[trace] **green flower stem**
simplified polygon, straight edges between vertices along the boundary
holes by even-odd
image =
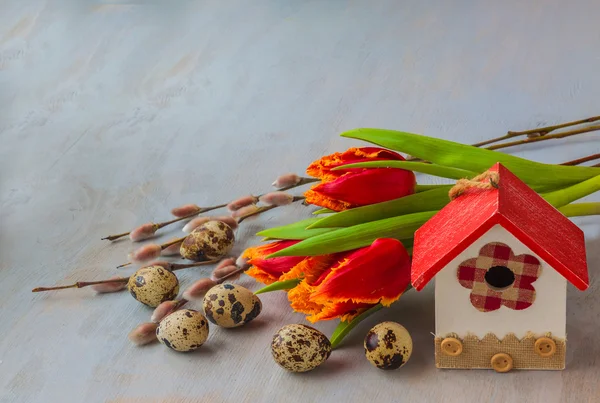
[[[588,203],[573,203],[560,207],[558,210],[566,216],[569,217],[585,216],[596,215],[600,215],[600,202],[592,202]]]
[[[349,322],[340,322],[334,331],[330,339],[331,345],[333,349],[337,348],[341,342],[349,333],[355,327],[362,321],[371,315],[383,308],[383,305],[377,304],[371,308],[356,317]]]
[[[543,196],[546,201],[555,207],[561,207],[567,205],[572,202],[600,190],[600,175],[599,175],[563,189],[558,190],[544,194]]]

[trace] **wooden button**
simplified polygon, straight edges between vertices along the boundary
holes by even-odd
[[[534,347],[536,353],[540,356],[545,358],[550,357],[554,355],[556,351],[556,343],[551,338],[545,337],[541,337],[536,340]]]
[[[462,342],[455,338],[445,338],[441,343],[441,351],[445,354],[449,356],[458,356],[462,353],[463,347]]]
[[[513,367],[513,360],[511,356],[507,354],[503,353],[498,353],[492,357],[491,362],[492,367],[496,372],[503,373],[510,371]]]

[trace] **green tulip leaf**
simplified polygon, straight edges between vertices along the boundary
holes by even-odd
[[[375,239],[382,238],[394,238],[400,240],[405,240],[412,239],[416,230],[437,213],[437,211],[428,211],[399,216],[365,223],[346,228],[337,229],[309,238],[289,247],[276,252],[268,256],[268,258],[283,256],[312,256],[339,252],[351,250],[370,245]]]
[[[541,191],[547,191],[574,184],[591,178],[600,174],[600,168],[580,166],[551,165],[532,161],[503,153],[445,140],[399,131],[371,128],[359,128],[342,133],[340,136],[362,140],[398,151],[447,167],[452,167],[480,173],[485,171],[499,161],[523,181],[536,190]]]
[[[272,239],[300,240],[307,239],[311,237],[323,234],[334,230],[333,228],[313,229],[306,229],[306,227],[320,219],[319,217],[314,217],[283,226],[268,229],[258,232],[256,235]]]
[[[337,213],[320,219],[306,227],[309,229],[339,227],[348,227],[367,222],[374,221],[397,216],[425,211],[439,210],[449,202],[448,192],[452,187],[452,185],[444,185],[434,189],[392,200],[380,203],[355,208]]]
[[[288,290],[293,288],[297,286],[301,281],[301,279],[290,279],[292,280],[279,281],[275,282],[260,289],[254,292],[255,295],[270,292],[284,290]]]
[[[349,164],[343,165],[332,169],[335,170],[341,170],[351,168],[398,168],[431,175],[451,179],[461,179],[465,178],[470,179],[478,175],[479,173],[462,169],[420,162],[388,160],[384,160],[382,161],[373,161]]]
[[[335,211],[325,208],[317,210],[312,213],[314,215],[318,215],[334,213]]]
[[[417,184],[415,188],[415,192],[418,193],[430,190],[433,190],[438,188],[450,186],[448,185],[437,185],[429,184],[423,185]]]

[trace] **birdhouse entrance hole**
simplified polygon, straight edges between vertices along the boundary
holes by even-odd
[[[512,270],[505,266],[492,266],[486,273],[484,278],[487,284],[492,288],[496,290],[500,290],[505,289],[513,284],[515,280],[515,276]]]

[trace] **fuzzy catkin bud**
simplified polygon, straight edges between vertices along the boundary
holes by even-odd
[[[129,340],[135,344],[139,346],[151,343],[157,339],[156,335],[157,323],[142,323],[130,332],[128,336]]]
[[[218,284],[210,278],[201,278],[194,283],[183,292],[183,298],[190,301],[197,300],[202,300],[207,291]]]
[[[225,258],[220,261],[215,268],[212,273],[210,278],[215,282],[219,279],[217,278],[219,277],[215,276],[215,272],[220,270],[228,266],[236,265],[235,264],[235,259],[233,258]]]
[[[214,269],[211,275],[211,280],[216,281],[214,282],[219,282],[220,279],[239,269],[240,268],[234,265],[229,265],[224,267]],[[231,277],[227,278],[227,281],[229,281],[237,279],[241,276],[241,272]]]
[[[170,301],[165,301],[158,305],[152,313],[150,321],[154,323],[158,323],[165,317],[174,311],[178,304],[178,301],[172,300],[168,300]]]
[[[180,255],[180,252],[181,242],[179,242],[169,246],[161,251],[161,255],[164,256],[173,256]]]
[[[235,218],[240,218],[251,214],[256,212],[260,209],[257,205],[253,204],[251,205],[245,206],[231,213],[231,216]]]
[[[109,293],[121,291],[127,287],[127,281],[121,282],[112,282],[97,284],[90,287],[98,293]],[[114,276],[109,279],[112,280],[120,279],[124,280],[128,278],[119,276]]]
[[[250,267],[249,260],[249,259],[242,256],[239,256],[236,261],[235,264],[237,266],[241,268],[245,268],[246,269]]]
[[[197,217],[188,222],[182,229],[183,232],[190,233],[196,228],[205,223],[211,220],[210,219],[209,217]]]
[[[154,223],[146,223],[136,228],[130,232],[129,236],[131,240],[135,242],[144,240],[149,238],[153,236],[157,229]]]
[[[286,192],[277,191],[275,192],[271,192],[264,195],[259,198],[259,201],[267,205],[283,206],[290,204],[294,201],[294,196]]]
[[[145,262],[149,260],[155,259],[159,257],[161,253],[161,246],[156,244],[149,244],[142,247],[133,252],[129,255],[130,259],[136,262]]]
[[[197,213],[202,209],[198,206],[194,204],[186,204],[175,208],[171,210],[171,214],[179,218],[184,217]]]
[[[227,208],[232,212],[236,211],[246,206],[252,205],[257,202],[257,198],[255,196],[249,195],[247,196],[241,197],[231,202],[227,205]]]
[[[279,189],[284,187],[293,186],[297,184],[301,181],[301,179],[298,175],[291,173],[287,173],[289,174],[284,174],[279,176],[272,184],[272,186]]]
[[[235,259],[230,257],[231,258],[226,258],[221,260],[215,268],[215,269],[219,269],[226,266],[233,265],[235,264]]]

